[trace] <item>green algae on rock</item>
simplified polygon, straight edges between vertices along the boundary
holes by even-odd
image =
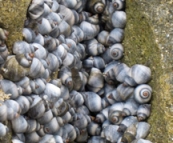
[[[10,52],[12,47],[12,46],[15,41],[22,40],[22,33],[24,22],[25,18],[26,20],[26,15],[27,9],[29,5],[31,0],[1,0],[0,3],[0,14],[1,12],[0,21],[0,27],[7,30],[9,33],[9,34],[8,38],[6,42],[9,49]]]
[[[127,63],[130,66],[137,63],[140,64],[146,64],[151,68],[152,72],[152,79],[150,84],[153,89],[152,108],[151,116],[149,117],[148,121],[151,125],[151,129],[148,138],[150,140],[154,143],[166,143],[164,142],[170,143],[172,142],[173,134],[173,117],[171,113],[171,109],[173,101],[173,97],[171,93],[171,76],[172,70],[169,65],[172,63],[171,57],[166,55],[164,50],[160,51],[159,43],[166,44],[166,41],[163,41],[163,36],[161,36],[161,31],[156,33],[153,27],[157,27],[159,29],[163,28],[164,19],[166,19],[166,15],[164,18],[162,15],[162,20],[159,22],[153,19],[159,19],[152,7],[154,7],[157,9],[162,6],[162,8],[166,8],[168,6],[164,6],[161,2],[156,0],[152,1],[148,1],[142,0],[141,1],[135,0],[127,0],[126,10],[127,18],[127,24],[125,30],[125,38],[123,42],[125,49],[125,55],[123,61]],[[165,61],[163,61],[163,57],[168,57]],[[171,48],[167,49],[171,52]],[[171,3],[171,0],[167,1]],[[160,40],[160,43],[157,41]]]

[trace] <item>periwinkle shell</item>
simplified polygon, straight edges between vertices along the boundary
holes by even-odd
[[[27,130],[28,124],[24,117],[25,116],[20,116],[16,118],[15,118],[11,121],[12,123],[12,128],[15,133],[23,133]]]
[[[111,19],[113,27],[118,28],[124,28],[126,24],[126,13],[123,11],[116,11],[112,14],[112,18]]]
[[[149,82],[149,81],[151,78],[151,72],[150,68],[143,65],[137,64],[135,65],[133,65],[130,69],[128,73],[128,76],[126,76],[125,81],[125,83],[131,86],[134,86],[138,84],[144,84],[148,82]]]
[[[91,112],[97,112],[102,110],[101,99],[96,93],[92,92],[82,92],[83,97],[85,102],[85,104]]]
[[[134,98],[138,103],[143,104],[148,103],[150,100],[152,96],[152,89],[149,85],[145,84],[142,84],[138,86],[135,88],[134,94]]]
[[[139,105],[133,98],[128,99],[124,104],[123,111],[122,115],[123,113],[123,117],[124,116],[136,115],[137,113],[137,112]]]
[[[51,121],[44,125],[44,132],[49,134],[56,133],[54,132],[58,131],[59,127],[60,128],[58,123],[55,117],[54,117]]]
[[[101,137],[107,138],[105,139],[111,142],[117,142],[120,136],[122,136],[122,133],[121,133],[117,131],[118,127],[117,125],[109,125],[107,126],[102,130]]]
[[[12,82],[13,81],[7,80],[0,80],[0,85],[2,89],[6,94],[10,94],[12,96],[9,98],[14,99],[15,99],[21,94],[20,89],[16,86],[17,85]]]
[[[1,137],[5,136],[8,131],[9,130],[7,126],[6,126],[1,123],[0,124],[0,137]]]
[[[40,139],[40,137],[37,132],[33,131],[35,132],[27,133],[25,135],[26,139],[26,143],[32,143],[30,142],[34,143],[38,143]]]
[[[97,25],[95,25],[86,21],[82,21],[84,22],[81,22],[80,27],[84,33],[84,40],[89,40],[93,38],[98,34],[100,29],[99,25],[95,24]]]
[[[29,72],[29,76],[32,78],[37,78],[40,77],[43,73],[44,75],[45,70],[44,66],[42,64],[39,59],[35,58],[33,58],[31,66]]]
[[[47,83],[44,91],[44,94],[47,95],[48,99],[46,99],[50,102],[54,102],[53,103],[57,101],[60,97],[61,93],[60,88],[50,83]]]
[[[151,108],[151,104],[144,104],[140,105],[137,111],[137,115],[138,121],[142,121],[147,119],[149,117]]]
[[[19,96],[16,100],[15,98],[16,101],[19,105],[21,110],[21,114],[25,114],[29,109],[30,107],[30,103],[28,99],[24,96]]]
[[[44,115],[37,119],[37,121],[41,124],[46,124],[51,121],[49,120],[52,120],[53,116],[53,115],[51,110],[49,110],[45,112]]]
[[[105,8],[106,4],[106,1],[104,0],[89,0],[87,7],[89,11],[93,13],[93,14],[97,14],[98,12],[98,14],[103,12]]]
[[[40,22],[38,22],[38,29],[39,33],[43,34],[41,35],[46,35],[50,33],[52,29],[52,28],[49,22],[46,18],[42,18]]]
[[[35,97],[33,100],[33,101],[28,112],[27,113],[28,116],[33,119],[40,118],[42,115],[43,117],[44,111],[45,113],[45,108],[43,100],[39,97]]]
[[[101,132],[101,128],[99,124],[92,122],[90,122],[87,128],[89,134],[93,136],[99,136]]]
[[[102,88],[103,88],[104,84],[104,79],[102,74],[100,70],[96,68],[92,68],[90,73],[88,81],[87,86],[90,91],[97,92]]]
[[[3,76],[4,77],[7,79],[11,80],[12,81],[16,81],[14,82],[19,81],[21,80],[21,79],[27,75],[28,75],[28,69],[23,67],[20,65],[19,64],[15,57],[16,56],[13,56],[8,59],[7,60],[1,68],[1,73]]]
[[[44,10],[44,1],[42,0],[38,0],[40,1],[33,0],[28,10],[28,11],[30,18],[35,20],[36,19],[37,19],[43,14]]]
[[[149,133],[150,128],[150,124],[149,124],[145,122],[138,122],[137,127],[137,131],[136,136],[137,140],[138,138],[142,138],[145,139]]]

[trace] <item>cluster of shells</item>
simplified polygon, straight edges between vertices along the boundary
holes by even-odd
[[[130,67],[119,61],[123,56],[124,49],[121,43],[124,36],[124,28],[126,24],[125,0],[32,0],[27,13],[27,18],[24,25],[23,32],[24,40],[15,42],[12,49],[12,55],[9,55],[8,49],[4,43],[9,33],[5,29],[0,29],[0,61],[1,67],[0,72],[2,76],[0,83],[1,91],[5,97],[5,101],[1,100],[0,113],[0,137],[5,136],[9,129],[3,123],[7,120],[11,122],[12,130],[12,143],[68,143],[72,142],[105,143],[152,143],[145,139],[149,132],[150,126],[146,121],[150,114],[151,105],[149,104],[152,94],[152,88],[146,84],[151,78],[151,72],[149,68],[143,65],[137,64]]]

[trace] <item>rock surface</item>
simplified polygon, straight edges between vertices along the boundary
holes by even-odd
[[[149,119],[149,123],[151,124],[151,128],[150,133],[148,139],[155,143],[173,143],[173,91],[172,93],[173,86],[173,75],[172,68],[173,70],[172,47],[172,43],[173,39],[172,32],[173,25],[172,27],[173,19],[172,12],[173,0],[151,0],[153,1],[145,0],[127,0],[126,10],[127,16],[127,24],[125,30],[125,38],[123,42],[125,49],[124,61],[130,65],[137,63],[143,64],[147,64],[151,69],[153,74],[152,80],[150,84],[154,90],[153,93],[152,107],[152,111],[151,115]],[[146,63],[144,62],[149,61]]]

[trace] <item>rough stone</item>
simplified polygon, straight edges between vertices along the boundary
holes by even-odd
[[[151,68],[152,72],[152,79],[150,83],[153,89],[152,110],[151,116],[148,121],[151,125],[151,130],[148,139],[155,143],[173,143],[173,81],[173,60],[172,56],[173,50],[172,46],[173,40],[173,13],[172,7],[173,5],[173,0],[127,0],[126,10],[127,16],[127,24],[125,30],[125,38],[123,42],[125,49],[124,62],[130,66],[137,63],[141,64],[145,64]]]

